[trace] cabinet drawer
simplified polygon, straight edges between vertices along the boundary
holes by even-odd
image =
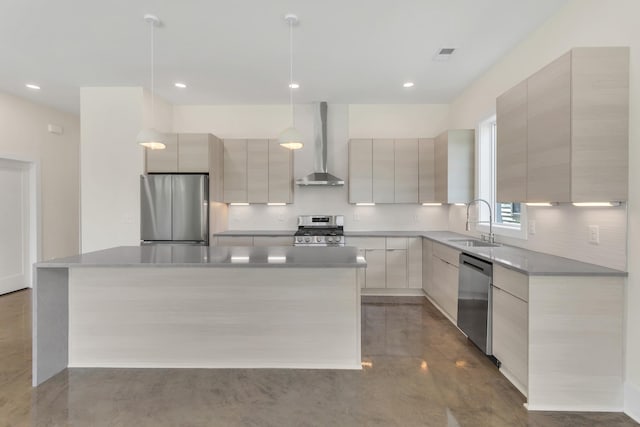
[[[493,274],[493,285],[521,299],[526,302],[528,302],[528,276],[506,268],[502,267],[498,265],[494,265]]]
[[[460,251],[449,247],[439,243],[433,242],[433,254],[437,257],[444,261],[457,267],[459,266],[459,259]]]
[[[389,237],[387,238],[386,239],[386,248],[389,249],[402,249],[406,250],[407,248],[407,238],[399,238]]]
[[[346,246],[352,246],[356,247],[360,249],[386,249],[385,238],[383,237],[346,237],[345,242]]]

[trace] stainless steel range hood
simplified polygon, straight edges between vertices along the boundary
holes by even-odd
[[[314,142],[315,155],[314,160],[315,172],[312,173],[300,179],[296,180],[297,184],[303,186],[336,186],[345,185],[343,180],[327,172],[327,102],[321,102],[316,105],[314,113],[314,123],[315,127]]]

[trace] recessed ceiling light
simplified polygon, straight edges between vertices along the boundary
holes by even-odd
[[[410,88],[414,86],[414,83],[412,82],[405,82],[403,85],[404,88]]]
[[[301,86],[298,83],[294,82],[293,82],[288,85],[289,87],[289,88],[293,89],[297,89]]]
[[[184,83],[180,82],[178,82],[174,83],[174,85],[175,87],[183,89],[187,87],[188,86]]]
[[[36,90],[40,90],[41,89],[40,86],[30,83],[26,83],[25,86],[30,89]]]

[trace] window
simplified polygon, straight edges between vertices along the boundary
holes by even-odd
[[[493,213],[493,234],[526,239],[526,228],[521,225],[526,223],[526,214],[525,207],[519,203],[502,203],[496,202],[496,119],[495,115],[480,123],[478,131],[477,145],[478,197],[486,200],[491,204]],[[482,204],[478,210],[480,221],[489,221],[489,213],[486,205]],[[489,229],[488,224],[476,224],[476,230],[487,233]]]

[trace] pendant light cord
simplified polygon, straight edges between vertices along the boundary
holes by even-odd
[[[293,82],[293,24],[294,24],[292,19],[289,23],[290,30],[289,33],[289,41],[290,53],[289,57],[290,67],[290,81],[289,85],[290,99],[290,105],[292,120],[292,127],[296,128],[295,127],[295,119],[293,99],[293,90],[292,86]]]
[[[149,127],[153,128],[155,127],[154,118],[155,109],[154,90],[154,86],[155,82],[154,75],[154,31],[155,23],[150,21],[151,31],[151,53],[150,57],[151,59],[151,126]]]

